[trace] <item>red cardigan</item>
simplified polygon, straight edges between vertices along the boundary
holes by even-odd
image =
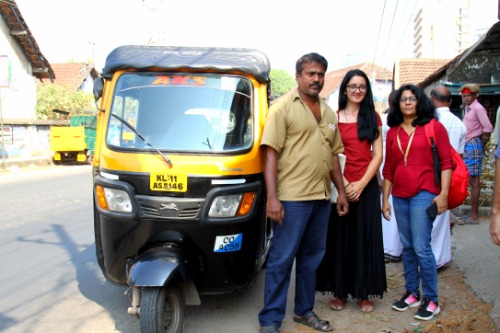
[[[407,166],[404,165],[404,155],[398,146],[397,137],[399,135],[402,151],[406,151],[410,137],[402,127],[398,132],[399,125],[389,129],[386,138],[386,144],[385,161],[383,171],[383,177],[392,182],[392,195],[399,197],[406,198],[412,197],[423,190],[436,194],[440,194],[440,186],[435,185],[433,166],[433,159],[432,150],[425,136],[425,131],[423,126],[417,126],[407,159]],[[454,166],[451,158],[451,147],[448,135],[444,126],[436,120],[435,125],[436,144],[441,164],[441,170],[451,169]]]

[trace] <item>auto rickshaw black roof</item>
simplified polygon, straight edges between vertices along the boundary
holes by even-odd
[[[209,68],[224,72],[228,72],[236,70],[252,75],[258,82],[265,83],[269,81],[270,68],[270,64],[266,55],[260,51],[254,49],[232,48],[177,47],[165,46],[147,46],[128,45],[118,47],[111,52],[107,57],[103,71],[103,77],[110,79],[115,71],[132,68],[136,69],[145,70],[154,68],[168,70],[180,68],[202,69]]]

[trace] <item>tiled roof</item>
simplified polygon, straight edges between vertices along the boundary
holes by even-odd
[[[463,83],[472,82],[484,84],[488,84],[498,81],[494,79],[498,76],[498,69],[495,64],[500,55],[500,22],[496,22],[486,33],[482,35],[476,43],[432,73],[423,80],[419,82],[419,86],[424,88],[433,83],[441,80],[453,82],[459,82]]]
[[[396,61],[394,67],[394,88],[396,89],[405,84],[418,84],[432,74],[445,65],[450,62],[450,59],[415,58],[403,58]]]
[[[23,18],[15,1],[11,0],[12,1],[0,1],[0,17],[2,17],[6,24],[10,35],[17,43],[30,64],[32,68],[32,75],[40,79],[54,79],[54,72],[46,58],[43,55],[35,39]]]
[[[81,63],[59,63],[57,64],[52,64],[52,67],[56,75],[56,78],[53,83],[58,84],[72,90],[78,90],[82,84],[89,74],[95,79],[99,75],[95,69],[91,64]],[[51,83],[47,80],[41,80],[44,84]]]
[[[335,91],[340,85],[343,79],[347,72],[353,69],[359,69],[366,73],[370,79],[382,80],[386,80],[391,81],[393,78],[393,74],[392,70],[383,67],[375,64],[369,63],[361,63],[356,65],[355,65],[332,71],[326,73],[325,78],[325,83],[323,88],[320,94],[321,97],[325,98]]]

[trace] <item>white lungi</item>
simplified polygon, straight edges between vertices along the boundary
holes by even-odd
[[[383,243],[384,249],[384,254],[390,255],[394,257],[400,257],[402,254],[402,246],[399,235],[397,223],[393,209],[392,195],[389,195],[388,200],[391,207],[392,213],[389,222],[382,216]]]

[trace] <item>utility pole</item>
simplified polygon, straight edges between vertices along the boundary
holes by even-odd
[[[2,157],[2,169],[5,170],[6,168],[6,160],[5,162],[6,156],[5,158],[6,152],[5,148],[4,135],[3,119],[2,110],[2,99],[1,92],[2,88],[0,85],[0,127],[2,138],[1,136],[1,141],[2,151],[1,149]]]
[[[92,48],[92,58],[93,66],[95,66],[95,42],[88,42],[88,44],[90,44]]]
[[[9,61],[8,56],[0,56],[0,115],[0,121],[1,141],[2,167],[4,171],[6,168],[6,160],[5,162],[6,157],[5,140],[5,136],[3,122],[2,99],[2,88],[8,88],[11,80],[11,69]]]

